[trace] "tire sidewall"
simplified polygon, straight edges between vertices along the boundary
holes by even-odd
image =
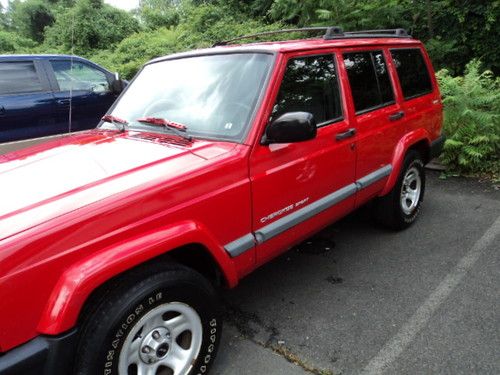
[[[158,280],[145,281],[140,284],[144,286],[134,294],[124,306],[115,306],[110,313],[111,317],[107,323],[108,329],[96,341],[100,342],[100,348],[95,352],[99,353],[98,359],[91,368],[95,369],[94,373],[102,375],[119,375],[118,369],[120,354],[127,336],[141,318],[156,307],[172,302],[179,302],[191,306],[198,314],[202,323],[203,333],[201,348],[195,363],[189,372],[189,375],[201,375],[207,373],[215,357],[220,339],[222,327],[222,321],[215,296],[199,284],[186,281],[181,282],[174,280],[166,281]]]
[[[398,217],[404,226],[408,226],[414,222],[418,216],[420,212],[422,203],[424,198],[425,188],[425,175],[424,164],[420,157],[418,153],[411,152],[405,159],[404,167],[398,181],[396,193],[394,196],[395,200],[396,213]],[[406,214],[403,210],[400,196],[403,185],[403,181],[407,171],[415,166],[421,180],[421,189],[420,194],[417,205],[410,214]]]

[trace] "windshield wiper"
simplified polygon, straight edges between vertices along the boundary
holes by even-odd
[[[187,126],[173,121],[161,118],[153,117],[145,117],[137,119],[138,122],[144,123],[149,125],[160,126],[164,128],[165,130],[169,129],[173,131],[177,135],[189,141],[192,141],[192,137],[184,133],[188,130]]]
[[[122,132],[124,132],[128,123],[128,121],[117,117],[112,115],[106,115],[102,117],[101,120],[112,124]]]

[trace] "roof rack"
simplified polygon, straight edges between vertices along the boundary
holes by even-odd
[[[391,29],[370,30],[352,31],[344,32],[341,27],[335,26],[331,26],[329,27],[311,27],[287,29],[278,30],[263,32],[241,36],[227,40],[216,42],[212,47],[228,45],[233,42],[244,39],[249,39],[262,36],[296,32],[309,32],[326,31],[322,38],[325,40],[354,38],[374,38],[385,37],[408,38],[412,37],[405,31],[407,30],[401,28]]]

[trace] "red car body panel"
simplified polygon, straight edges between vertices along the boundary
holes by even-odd
[[[0,244],[0,298],[3,306],[16,306],[16,309],[0,309],[0,319],[5,322],[23,321],[15,330],[0,331],[0,339],[3,351],[37,334],[36,326],[54,334],[53,313],[62,306],[52,307],[51,303],[59,304],[66,299],[79,301],[87,295],[85,288],[68,292],[66,276],[71,277],[70,266],[81,263],[90,268],[89,263],[103,266],[99,280],[106,280],[116,275],[113,266],[104,264],[97,258],[123,243],[141,237],[148,238],[153,230],[162,231],[167,223],[181,232],[182,236],[169,238],[175,246],[203,241],[223,270],[229,285],[234,285],[254,264],[253,253],[247,252],[234,263],[220,245],[230,242],[250,229],[251,201],[246,156],[249,147],[232,143],[197,141],[187,147],[179,147],[166,143],[161,144],[134,138],[133,134],[120,135],[115,132],[92,131],[81,135],[68,137],[65,145],[34,153],[26,153],[20,158],[1,164],[3,188],[19,186],[20,194],[7,203],[12,212],[2,215],[0,229],[2,240]],[[133,267],[139,260],[153,257],[159,252],[153,240],[142,244],[151,247],[129,250],[115,270],[121,270]],[[83,174],[91,170],[86,167],[90,153],[100,169],[83,177],[87,185],[75,188],[63,181],[74,167]],[[44,181],[37,173],[46,171],[45,165],[55,151],[58,161],[67,161],[65,170],[61,164],[50,180]],[[22,187],[40,189],[43,200],[35,204]],[[82,273],[77,288],[95,284],[85,279],[95,275]],[[82,304],[72,303],[69,309],[63,308],[64,313],[70,311],[70,317],[61,320],[64,326],[65,319],[72,321],[71,309],[79,311]],[[127,160],[125,150],[136,154],[145,164],[137,166],[137,160]],[[191,222],[199,234],[182,229],[186,221]],[[114,170],[107,168],[106,161],[122,165]],[[64,157],[61,153],[79,152],[80,157]],[[220,226],[219,215],[232,219]],[[29,292],[30,298],[18,298],[21,291]],[[141,157],[142,147],[151,148],[150,152]],[[42,311],[48,311],[49,318],[42,315]],[[131,167],[125,174],[121,170]],[[34,187],[34,174],[37,182]]]
[[[159,255],[188,244],[201,244],[217,263],[229,287],[235,286],[241,278],[256,268],[373,197],[385,194],[394,186],[405,154],[409,148],[421,141],[429,144],[439,136],[442,120],[440,95],[428,56],[424,54],[434,86],[432,93],[407,101],[403,100],[401,89],[391,61],[389,49],[401,46],[422,48],[422,44],[412,39],[388,38],[314,40],[262,43],[240,47],[223,47],[195,53],[214,53],[235,50],[272,52],[277,56],[268,85],[247,136],[241,143],[201,140],[181,144],[175,136],[126,132],[96,130],[61,138],[56,141],[0,157],[0,321],[0,351],[7,351],[40,334],[56,335],[73,328],[88,296],[98,287],[115,276]],[[267,125],[288,59],[295,56],[333,53],[337,63],[344,119],[320,128],[315,139],[300,143],[261,145],[260,141]],[[359,116],[355,115],[342,53],[347,51],[383,49],[388,64],[396,98],[395,104]],[[356,137],[335,142],[335,134],[356,128]],[[383,169],[383,176],[374,183],[364,185],[362,180]],[[396,123],[387,121],[389,115],[402,109],[407,115]],[[243,243],[246,250],[232,257],[227,249]],[[308,215],[303,209],[318,206],[314,215]],[[321,206],[325,197],[336,204]],[[295,222],[287,219],[301,216],[308,219]]]
[[[354,182],[355,153],[350,144],[350,140],[335,142],[335,134],[349,129],[349,122],[347,118],[331,125],[320,127],[315,140],[298,143],[261,145],[260,140],[265,130],[267,115],[260,124],[260,135],[253,140],[253,147],[250,159],[250,177],[252,185],[253,211],[252,231],[258,233],[261,228],[279,220],[285,213],[290,214],[332,192]],[[257,246],[257,265],[261,265],[284,251],[292,245],[301,241],[330,222],[333,217],[341,217],[354,208],[354,196],[326,211]],[[281,83],[287,60],[294,57],[324,53],[324,49],[282,54],[277,62],[278,68],[270,81]],[[267,114],[270,113],[279,89],[279,84],[273,87],[269,94]],[[270,217],[273,213],[285,210],[282,214]],[[330,173],[335,168],[335,174]]]
[[[121,273],[164,253],[166,249],[174,249],[190,243],[202,243],[206,245],[216,260],[226,271],[229,285],[235,285],[238,279],[238,275],[233,265],[229,260],[225,251],[219,244],[216,238],[210,237],[210,231],[201,224],[190,221],[185,221],[165,226],[146,233],[141,233],[134,237],[101,250],[75,263],[64,271],[47,302],[46,307],[38,326],[38,331],[45,334],[56,334],[70,329],[76,322],[81,307],[92,291],[109,279],[110,277]]]

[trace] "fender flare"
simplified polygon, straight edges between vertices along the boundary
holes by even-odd
[[[407,134],[401,138],[397,144],[393,153],[391,163],[392,167],[392,171],[387,180],[386,184],[384,188],[378,196],[383,196],[389,193],[395,185],[401,170],[404,159],[407,152],[411,147],[419,142],[424,141],[430,148],[431,140],[429,133],[424,128],[419,128]]]
[[[196,243],[206,247],[222,271],[230,288],[238,283],[238,276],[234,264],[224,249],[208,231],[201,224],[191,221],[185,221],[178,223],[162,227],[135,237],[125,240],[95,252],[67,268],[61,276],[52,291],[37,327],[38,332],[42,334],[53,335],[69,330],[76,324],[81,310],[87,299],[94,290],[112,278],[149,260],[185,245]]]

